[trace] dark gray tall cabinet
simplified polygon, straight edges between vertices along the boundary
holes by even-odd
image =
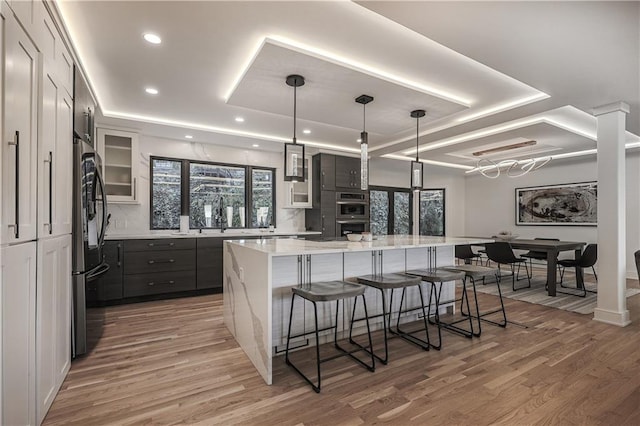
[[[307,230],[323,232],[320,238],[325,239],[336,238],[338,230],[336,228],[336,191],[351,192],[360,192],[360,158],[336,156],[329,154],[321,153],[313,156],[312,162],[313,168],[312,209],[307,209],[305,213],[306,226]]]

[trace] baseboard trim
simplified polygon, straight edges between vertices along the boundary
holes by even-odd
[[[616,311],[612,311],[599,308],[595,308],[593,320],[617,326],[624,327],[630,324],[631,322],[629,318],[629,311],[625,310],[620,312]]]

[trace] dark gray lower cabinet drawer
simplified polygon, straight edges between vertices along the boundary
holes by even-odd
[[[139,274],[135,275],[125,276],[124,291],[124,297],[132,297],[159,294],[176,292],[194,290],[196,289],[196,279],[195,270],[190,271],[168,272],[161,273]]]
[[[196,264],[196,255],[195,250],[177,250],[173,251],[151,251],[127,253],[124,262],[124,275],[134,274],[162,272],[195,270]]]
[[[195,239],[191,238],[184,239],[178,238],[174,238],[172,239],[158,239],[136,240],[126,240],[124,246],[126,253],[132,252],[153,250],[155,251],[172,250],[195,249],[196,245]]]

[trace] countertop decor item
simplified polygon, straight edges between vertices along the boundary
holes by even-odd
[[[355,242],[361,241],[362,239],[362,235],[360,234],[352,233],[348,233],[350,234],[346,234],[348,241]]]
[[[366,131],[366,105],[375,99],[373,97],[365,94],[363,94],[355,99],[356,102],[363,105],[363,129],[360,140],[361,142],[361,163],[360,161],[361,189],[364,190],[368,190],[368,134]]]
[[[419,119],[425,116],[426,114],[425,110],[415,110],[410,113],[412,118],[416,118],[416,160],[411,162],[411,187],[413,191],[419,191],[423,189],[423,163],[420,162],[419,157]]]
[[[301,182],[305,182],[305,170],[304,159],[305,153],[304,144],[297,144],[296,133],[296,121],[297,99],[297,88],[302,86],[306,83],[304,77],[299,75],[293,74],[286,77],[286,84],[294,88],[293,126],[293,134],[292,143],[285,143],[284,176],[285,181]]]

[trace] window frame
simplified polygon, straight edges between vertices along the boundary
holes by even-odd
[[[181,215],[190,215],[191,192],[190,191],[190,165],[193,163],[215,166],[241,168],[245,170],[245,186],[244,190],[245,208],[245,228],[233,227],[224,229],[260,229],[252,227],[253,219],[253,170],[269,171],[272,175],[272,201],[273,209],[272,218],[270,226],[276,226],[276,168],[264,166],[256,166],[231,163],[215,162],[158,156],[152,155],[149,162],[149,230],[168,230],[179,229],[179,227],[173,228],[159,228],[153,227],[153,164],[154,160],[172,161],[181,163],[180,189],[181,193],[180,200],[181,203],[180,208]],[[191,225],[189,229],[202,229],[211,230],[222,229],[217,226],[192,228]]]
[[[426,235],[424,236],[445,237],[446,235],[446,188],[424,188],[419,192],[418,199],[418,215],[419,213],[418,222],[418,235],[424,235],[420,233],[421,229],[422,209],[421,197],[422,191],[442,191],[443,208],[442,219],[442,235]]]
[[[389,233],[388,235],[396,235],[395,222],[395,198],[394,194],[397,192],[405,193],[409,194],[409,235],[413,234],[412,233],[414,220],[413,215],[413,202],[414,196],[413,191],[409,188],[396,187],[378,186],[369,186],[369,191],[382,191],[387,192],[389,201],[388,206],[388,225],[387,229]]]

